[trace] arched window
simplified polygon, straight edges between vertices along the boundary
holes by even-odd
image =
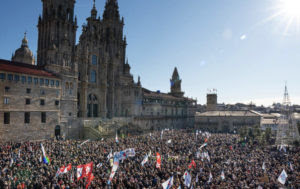
[[[95,83],[96,83],[96,72],[97,71],[93,70],[91,72],[90,78],[90,82]]]
[[[87,103],[88,115],[86,116],[91,117],[98,117],[98,99],[96,95],[92,94],[91,93],[88,97],[88,105]]]
[[[69,83],[67,81],[65,87],[67,89],[69,89]]]
[[[96,55],[92,55],[92,65],[97,65],[97,59],[98,59]]]

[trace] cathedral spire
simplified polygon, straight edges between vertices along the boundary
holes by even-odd
[[[106,2],[105,9],[103,15],[103,19],[108,20],[113,19],[111,20],[115,19],[119,19],[118,20],[120,19],[119,8],[117,0],[107,0]]]
[[[93,7],[91,11],[91,17],[92,19],[96,19],[97,15],[96,5],[95,4],[95,0],[93,0]]]
[[[173,72],[172,77],[170,81],[171,85],[171,95],[178,97],[182,97],[184,94],[181,90],[181,82],[178,72],[177,67],[175,67]]]

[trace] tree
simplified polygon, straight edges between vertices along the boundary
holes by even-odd
[[[271,138],[271,128],[266,128],[265,133],[265,137],[267,142],[269,143]]]
[[[242,126],[239,130],[239,134],[241,139],[244,140],[244,139],[247,135],[247,128],[243,126],[243,128]]]

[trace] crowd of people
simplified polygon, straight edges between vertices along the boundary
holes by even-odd
[[[0,144],[0,188],[6,189],[23,188],[51,189],[72,188],[86,188],[88,178],[76,179],[76,166],[94,162],[92,171],[94,178],[88,188],[158,188],[162,188],[162,184],[172,177],[173,181],[171,188],[187,188],[183,176],[186,171],[191,175],[191,183],[189,188],[276,188],[285,187],[293,189],[300,188],[300,149],[296,147],[284,150],[280,150],[273,146],[262,146],[258,144],[251,144],[240,140],[238,135],[224,134],[214,134],[189,132],[185,130],[170,130],[159,132],[138,136],[119,137],[117,143],[115,138],[105,139],[98,141],[84,141],[64,140],[53,140],[18,143],[11,143]],[[119,152],[129,148],[135,148],[135,155],[119,162],[119,166],[112,180],[108,183],[112,168],[110,153]],[[71,170],[64,174],[57,175],[58,168],[72,164]],[[278,177],[284,169],[288,175],[284,185],[279,182]],[[42,143],[51,163],[45,164],[42,160],[43,154],[41,148]],[[156,153],[161,154],[161,168],[156,168],[157,160]],[[144,158],[151,151],[151,155],[145,165],[141,164]]]

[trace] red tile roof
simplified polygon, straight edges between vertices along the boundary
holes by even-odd
[[[0,71],[4,71],[17,73],[24,74],[40,76],[48,77],[57,78],[54,74],[50,73],[35,65],[31,65],[23,63],[9,61],[7,60],[0,59]]]

